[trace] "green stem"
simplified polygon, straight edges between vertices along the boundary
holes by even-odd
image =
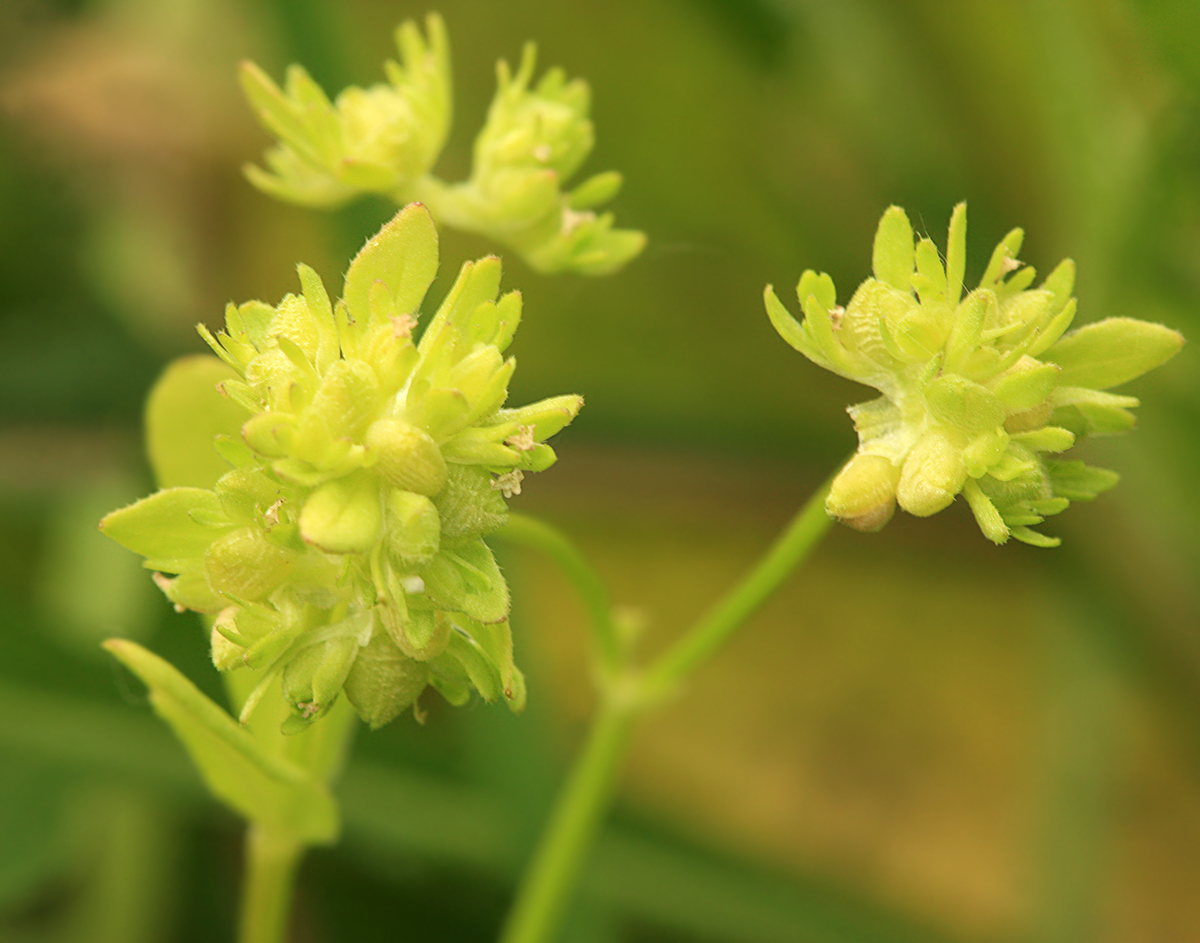
[[[555,561],[574,586],[588,614],[595,644],[603,666],[609,673],[618,670],[623,660],[623,649],[612,616],[612,605],[606,588],[600,576],[570,540],[554,527],[537,519],[511,512],[505,525],[496,532],[496,536],[516,544],[541,551]]]
[[[505,529],[512,540],[546,550],[563,566],[579,590],[592,614],[599,643],[609,638],[618,671],[609,673],[601,691],[602,700],[582,753],[577,758],[520,885],[515,902],[500,938],[500,943],[547,943],[556,934],[579,878],[588,851],[608,807],[636,720],[711,656],[813,550],[832,523],[823,508],[830,484],[827,480],[807,502],[761,560],[728,595],[639,678],[625,665],[626,657],[611,622],[606,595],[597,575],[568,542],[547,525],[513,515]]]
[[[303,850],[303,844],[290,836],[269,830],[257,824],[250,824],[246,840],[246,868],[239,937],[239,943],[282,943],[286,940],[292,898],[295,873]]]
[[[557,801],[532,861],[525,873],[514,904],[500,938],[501,943],[538,943],[551,939],[558,928],[577,882],[586,856],[610,801],[631,734],[636,713],[631,705],[619,706],[610,702],[603,705],[594,718],[587,743],[577,759],[565,786]]]
[[[694,671],[711,657],[809,555],[833,523],[823,507],[833,479],[828,479],[809,499],[761,560],[725,598],[657,660],[646,672],[642,684],[643,697],[651,701],[667,696]]]

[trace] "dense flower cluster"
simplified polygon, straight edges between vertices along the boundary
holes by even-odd
[[[1116,473],[1054,458],[1085,435],[1123,432],[1132,427],[1138,399],[1106,392],[1166,362],[1181,348],[1183,337],[1166,327],[1129,318],[1110,318],[1067,333],[1076,312],[1073,263],[1066,259],[1034,290],[1035,270],[1017,261],[1024,233],[1015,228],[997,246],[977,288],[964,295],[966,208],[960,203],[952,215],[945,261],[930,238],[915,239],[905,211],[891,206],[879,223],[873,254],[874,277],[864,281],[844,308],[838,305],[830,277],[805,270],[796,289],[805,318],[797,323],[768,285],[764,296],[771,321],[786,341],[819,366],[877,389],[883,396],[849,408],[859,436],[859,450],[834,481],[826,506],[829,514],[860,530],[879,530],[890,518],[897,503],[912,515],[927,516],[946,508],[962,492],[985,536],[999,544],[1011,537],[1040,547],[1060,542],[1030,528],[1076,501],[1091,499],[1117,482]]]
[[[246,174],[256,186],[277,198],[307,206],[337,207],[367,192],[403,202],[424,201],[440,223],[492,238],[519,253],[532,268],[544,272],[570,271],[594,275],[612,272],[640,253],[647,240],[641,231],[614,229],[612,213],[596,214],[594,208],[612,199],[620,189],[622,176],[613,170],[589,178],[569,192],[563,188],[591,152],[594,142],[589,89],[584,80],[569,80],[561,69],[551,69],[534,85],[535,48],[527,44],[515,76],[503,60],[498,65],[498,86],[485,125],[476,139],[471,176],[465,182],[449,185],[431,174],[449,131],[452,107],[448,41],[442,19],[433,13],[426,20],[427,41],[412,20],[398,27],[395,40],[403,62],[385,62],[387,81],[367,88],[347,87],[332,102],[300,65],[290,65],[282,90],[252,62],[242,65],[242,86],[261,123],[280,139],[265,155],[268,171],[250,164]]]
[[[452,96],[448,44],[444,23],[435,13],[427,18],[428,41],[412,20],[398,27],[395,38],[402,62],[386,61],[384,67],[388,82],[364,88],[349,86],[332,102],[301,65],[290,65],[282,91],[257,65],[246,61],[241,67],[241,84],[248,100],[264,126],[281,140],[264,155],[269,171],[247,164],[246,175],[260,189],[278,198],[301,205],[326,208],[340,206],[365,192],[393,196],[403,204],[413,198],[412,184],[431,169],[440,154],[450,126]]]
[[[233,467],[211,488],[171,487],[107,516],[103,531],[145,557],[161,588],[178,607],[214,614],[213,660],[221,670],[245,667],[263,673],[243,715],[278,681],[293,710],[287,726],[296,730],[323,714],[342,691],[372,727],[391,720],[431,684],[453,703],[463,703],[473,688],[489,701],[503,696],[517,710],[524,703],[524,681],[512,661],[508,586],[483,538],[506,520],[506,497],[519,492],[523,473],[546,469],[556,457],[544,440],[571,422],[582,404],[580,396],[559,396],[518,409],[503,408],[515,361],[502,357],[520,321],[521,297],[514,291],[499,297],[500,262],[492,256],[464,266],[444,302],[414,344],[418,308],[437,270],[437,233],[425,207],[413,203],[367,243],[349,268],[342,299],[333,306],[318,275],[301,265],[302,294],[286,296],[275,308],[257,301],[227,308],[225,332],[205,338],[240,378],[224,382],[222,391],[250,413],[239,438],[219,439],[218,448]]]

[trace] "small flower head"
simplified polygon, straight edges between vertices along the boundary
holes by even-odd
[[[1124,432],[1133,426],[1137,398],[1106,392],[1166,362],[1181,348],[1183,337],[1166,327],[1129,318],[1112,318],[1066,333],[1075,316],[1074,264],[1066,259],[1034,290],[1035,270],[1017,260],[1024,233],[1015,228],[997,246],[977,288],[963,296],[967,212],[961,203],[953,212],[945,258],[928,237],[916,240],[904,210],[891,206],[880,220],[873,251],[874,277],[865,280],[842,310],[830,276],[805,271],[796,289],[805,319],[796,322],[768,285],[764,296],[771,321],[786,341],[819,366],[877,389],[883,396],[849,408],[859,436],[859,450],[834,481],[827,503],[828,514],[860,530],[879,530],[890,518],[896,504],[913,515],[927,516],[944,509],[962,492],[986,537],[1000,544],[1011,536],[1037,546],[1054,546],[1060,541],[1030,529],[1075,501],[1089,500],[1117,483],[1116,473],[1056,458],[1084,435]]]
[[[452,117],[448,45],[442,18],[431,13],[426,21],[429,40],[424,39],[415,23],[407,20],[396,30],[396,42],[403,64],[388,60],[384,67],[389,82],[364,89],[351,85],[333,103],[300,65],[290,66],[283,91],[253,63],[243,63],[241,77],[244,92],[263,125],[281,139],[264,157],[270,172],[249,164],[245,173],[260,190],[287,201],[315,207],[336,207],[366,192],[403,196],[412,183],[430,170],[442,150]]]
[[[176,576],[156,580],[176,606],[214,614],[213,661],[223,670],[246,667],[263,675],[246,713],[277,680],[293,710],[288,725],[299,729],[323,714],[342,692],[373,727],[388,722],[431,684],[454,703],[462,703],[473,688],[489,701],[503,696],[515,710],[524,702],[524,682],[512,659],[508,586],[483,538],[502,524],[524,473],[545,470],[556,458],[546,440],[573,419],[583,402],[578,396],[560,396],[517,409],[504,408],[514,362],[503,357],[521,316],[520,294],[499,295],[500,263],[494,257],[467,264],[416,344],[410,330],[437,267],[436,233],[426,209],[415,203],[404,210],[364,247],[349,267],[341,300],[332,304],[318,275],[301,265],[301,292],[272,307],[257,301],[227,308],[225,330],[215,337],[200,329],[214,350],[242,379],[225,381],[222,392],[248,410],[240,439],[219,439],[218,448],[233,467],[212,488],[169,488],[106,517],[102,529],[146,558],[146,567]]]
[[[562,68],[551,69],[534,85],[536,50],[531,42],[524,50],[520,66],[514,75],[505,61],[499,62],[497,89],[486,122],[475,143],[472,173],[466,184],[453,188],[454,216],[461,219],[463,227],[486,234],[516,248],[534,269],[545,272],[569,270],[587,274],[606,274],[626,264],[645,247],[645,235],[638,231],[614,229],[612,213],[597,214],[593,209],[615,197],[622,184],[621,174],[611,171],[592,176],[568,193],[562,186],[580,167],[594,146],[589,87],[582,79],[568,80]]]

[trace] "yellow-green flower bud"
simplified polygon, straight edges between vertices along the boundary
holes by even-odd
[[[1038,289],[1030,289],[1036,272],[1016,260],[1024,235],[1013,229],[995,249],[977,289],[963,296],[966,225],[965,205],[959,204],[951,217],[945,263],[931,239],[916,240],[904,210],[891,206],[880,221],[873,250],[874,277],[863,282],[844,309],[838,306],[830,277],[806,270],[796,287],[804,321],[795,320],[768,285],[764,296],[769,318],[783,338],[817,365],[877,389],[883,396],[849,409],[859,436],[859,452],[834,481],[826,508],[831,515],[861,530],[879,529],[890,517],[893,499],[908,513],[924,517],[944,509],[962,492],[987,538],[1001,544],[1011,536],[1041,547],[1058,543],[1029,528],[1078,500],[1087,500],[1116,483],[1115,475],[1046,458],[1070,447],[1082,434],[1122,432],[1131,427],[1137,399],[1104,392],[1166,362],[1181,348],[1183,337],[1167,327],[1127,318],[1113,318],[1066,333],[1075,315],[1074,266],[1069,260],[1059,265]]]
[[[880,455],[856,454],[835,479],[826,502],[826,509],[829,515],[858,530],[866,532],[878,531],[890,520],[894,512],[899,469],[888,459]]]
[[[283,583],[288,577],[296,561],[296,553],[276,546],[269,542],[258,527],[240,528],[213,542],[206,552],[204,570],[209,584],[214,591],[236,599],[255,600],[264,597]]]
[[[385,537],[388,551],[404,566],[416,566],[431,559],[439,551],[441,532],[440,518],[435,504],[425,495],[394,489],[385,498]]]
[[[383,480],[396,488],[429,496],[436,495],[446,483],[447,467],[440,448],[431,436],[422,429],[400,419],[386,418],[374,422],[367,431],[364,444],[374,461],[374,468]]]
[[[361,649],[345,681],[345,693],[357,712],[373,730],[386,724],[415,703],[417,698],[429,682],[429,670],[425,664],[408,657],[391,640],[386,632],[376,632],[367,646]]]
[[[305,502],[299,518],[300,533],[305,541],[329,553],[368,552],[378,539],[382,522],[378,481],[368,473],[360,471],[352,475],[330,481],[315,489]]]

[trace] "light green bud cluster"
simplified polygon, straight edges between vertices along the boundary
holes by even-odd
[[[492,256],[466,266],[416,344],[411,337],[419,306],[438,268],[436,231],[425,207],[415,203],[398,214],[353,260],[335,306],[314,270],[300,265],[301,292],[273,307],[259,302],[228,306],[223,333],[200,332],[239,378],[222,382],[222,391],[249,412],[240,437],[218,437],[217,448],[232,467],[212,488],[171,487],[107,516],[103,531],[145,557],[161,588],[177,607],[213,614],[212,659],[222,671],[245,667],[263,674],[243,713],[244,719],[277,680],[293,711],[284,729],[299,729],[326,712],[341,692],[372,727],[389,722],[431,684],[455,705],[465,702],[472,688],[488,701],[503,697],[517,711],[524,705],[524,679],[512,661],[508,586],[483,538],[506,520],[506,497],[519,492],[522,473],[546,469],[556,457],[544,440],[570,423],[583,403],[579,396],[559,396],[518,409],[503,408],[515,361],[503,357],[520,320],[521,298],[515,291],[499,296],[500,262]]]
[[[593,123],[589,120],[590,90],[583,80],[568,81],[562,69],[551,69],[531,88],[537,58],[534,44],[527,44],[515,76],[503,60],[498,65],[498,88],[485,125],[475,143],[472,173],[467,182],[440,190],[436,202],[446,220],[457,227],[494,238],[516,249],[535,270],[546,272],[569,270],[594,275],[612,272],[640,253],[646,242],[642,232],[613,229],[612,213],[596,214],[593,209],[615,197],[623,181],[615,170],[597,174],[565,194],[561,184],[573,176],[590,152],[594,142]]]
[[[264,155],[269,172],[251,164],[244,168],[250,181],[261,190],[280,199],[311,207],[330,208],[340,206],[364,193],[395,195],[400,203],[409,203],[413,183],[433,167],[445,142],[451,119],[451,88],[448,44],[443,21],[434,13],[427,17],[428,42],[413,21],[406,21],[396,30],[395,39],[403,64],[389,60],[383,65],[388,82],[366,88],[348,87],[332,102],[301,65],[289,66],[283,91],[255,63],[243,62],[240,77],[244,93],[263,125],[281,140]]]
[[[966,207],[960,203],[952,214],[945,258],[929,238],[916,240],[904,210],[890,206],[879,223],[873,250],[874,277],[864,281],[844,308],[839,306],[830,276],[805,270],[796,289],[805,319],[795,321],[769,285],[764,293],[768,314],[782,338],[819,366],[879,390],[881,397],[849,408],[860,438],[858,452],[835,479],[826,506],[830,515],[859,530],[878,531],[891,518],[896,504],[917,517],[935,514],[963,493],[984,535],[999,544],[1011,537],[1043,548],[1060,542],[1031,528],[1075,501],[1089,500],[1117,483],[1116,473],[1054,458],[1084,435],[1118,433],[1132,428],[1137,398],[1106,392],[1166,362],[1182,347],[1183,336],[1163,326],[1120,316],[1067,332],[1075,316],[1074,264],[1066,259],[1034,290],[1035,270],[1017,261],[1024,233],[1015,228],[996,247],[977,289],[964,294]]]
[[[271,172],[249,165],[246,174],[256,186],[277,198],[313,207],[337,207],[365,193],[380,194],[401,203],[422,200],[441,223],[489,237],[518,252],[533,269],[543,272],[571,271],[593,275],[611,273],[641,252],[646,240],[640,231],[614,229],[612,213],[597,214],[593,209],[617,196],[623,178],[615,170],[595,175],[567,193],[562,183],[575,174],[594,146],[594,130],[588,115],[591,94],[583,80],[568,81],[562,69],[551,69],[531,88],[536,60],[534,45],[527,45],[515,76],[503,60],[498,65],[498,88],[484,127],[476,140],[472,173],[464,183],[448,184],[431,174],[448,132],[452,112],[448,45],[442,19],[431,13],[426,22],[428,42],[411,20],[399,26],[396,37],[403,64],[385,63],[389,85],[345,89],[332,103],[301,66],[291,65],[282,91],[253,63],[242,66],[242,82],[248,99],[264,126],[281,140],[264,158]]]

